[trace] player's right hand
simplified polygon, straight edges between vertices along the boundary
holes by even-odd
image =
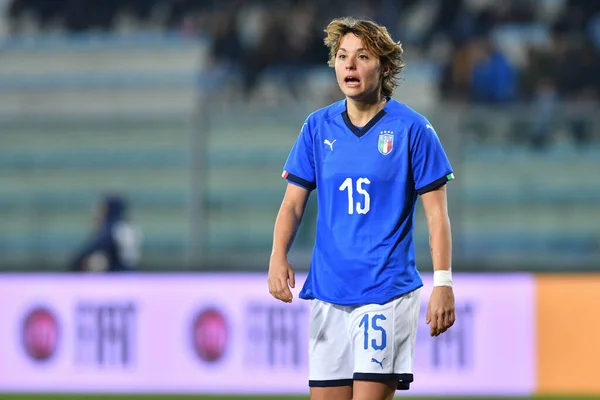
[[[270,261],[268,276],[268,285],[270,294],[275,298],[287,303],[292,303],[293,296],[290,288],[295,288],[295,277],[293,269],[286,259],[281,259],[272,257]]]

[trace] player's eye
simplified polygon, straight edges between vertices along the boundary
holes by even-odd
[[[360,60],[361,59],[365,59],[364,60],[368,59],[368,56],[364,54],[363,54],[359,55]]]
[[[339,54],[338,57],[340,59],[345,59],[346,57],[346,55],[344,54]]]

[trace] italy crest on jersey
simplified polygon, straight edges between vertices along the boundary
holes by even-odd
[[[393,147],[393,132],[391,131],[381,131],[379,135],[378,145],[378,149],[381,154],[386,155],[387,155],[392,151]]]

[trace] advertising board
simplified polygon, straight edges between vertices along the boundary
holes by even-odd
[[[131,275],[102,275],[71,276],[61,275],[6,275],[0,277],[0,392],[125,392],[307,394],[309,302],[296,299],[289,305],[271,299],[264,274]],[[534,328],[535,290],[533,277],[528,275],[492,275],[484,276],[455,274],[458,322],[448,333],[436,338],[429,337],[424,315],[431,288],[431,276],[425,275],[413,384],[410,391],[415,394],[532,394],[535,389],[535,357]],[[303,279],[300,275],[297,280],[296,296]]]

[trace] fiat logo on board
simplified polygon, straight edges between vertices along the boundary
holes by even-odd
[[[229,327],[226,319],[223,313],[215,308],[209,308],[199,311],[192,323],[192,344],[197,356],[202,360],[206,362],[216,362],[222,358],[227,349],[229,338]]]
[[[58,320],[54,313],[48,307],[38,306],[29,310],[26,314],[22,324],[22,342],[25,353],[33,360],[40,362],[44,362],[50,360],[54,355],[58,347],[60,339],[60,332]]]

